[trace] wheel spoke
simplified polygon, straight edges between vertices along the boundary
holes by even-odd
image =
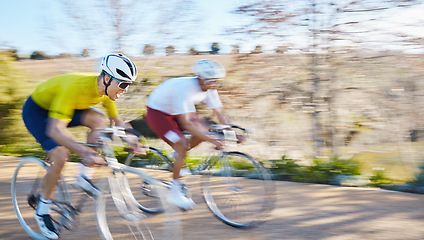
[[[154,220],[154,215],[147,215],[140,211],[138,202],[142,195],[146,199],[146,195],[142,192],[140,185],[145,184],[153,185],[149,180],[144,178],[145,176],[136,170],[130,171],[123,170],[117,171],[109,179],[102,189],[102,194],[96,200],[96,216],[100,231],[104,239],[154,239],[153,234],[150,228],[151,224],[159,223],[160,221]],[[160,206],[160,198],[154,188],[150,188],[149,194],[156,196],[150,199],[152,204],[157,207]],[[149,203],[145,199],[144,206],[148,206]]]

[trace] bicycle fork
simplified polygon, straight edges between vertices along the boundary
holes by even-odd
[[[129,185],[128,180],[124,173],[115,171],[113,176],[108,178],[109,185],[112,198],[115,205],[123,219],[130,222],[136,222],[140,221],[146,217],[143,213],[141,213],[138,207],[137,201],[134,197],[132,193]]]

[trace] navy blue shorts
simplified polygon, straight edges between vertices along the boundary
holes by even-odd
[[[29,131],[41,145],[46,152],[50,151],[56,147],[60,145],[46,135],[47,124],[48,120],[48,115],[49,111],[41,107],[34,102],[30,96],[24,104],[22,111],[22,115],[25,125]],[[74,115],[71,121],[68,125],[68,127],[81,126],[82,124],[81,120],[82,114],[85,110],[75,110]]]

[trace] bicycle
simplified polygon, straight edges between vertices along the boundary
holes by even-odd
[[[242,228],[247,228],[252,227],[264,221],[268,214],[273,209],[274,197],[273,199],[274,189],[271,174],[255,159],[244,153],[236,151],[228,151],[224,148],[217,151],[206,159],[193,170],[193,174],[202,175],[203,179],[202,184],[203,196],[209,208],[216,217],[223,222],[233,227]],[[133,154],[129,154],[125,160],[125,164],[129,165],[133,163],[140,167],[154,171],[151,175],[155,175],[158,172],[172,172],[173,161],[164,154],[158,149],[150,146],[149,153],[145,156],[138,156],[135,159]],[[233,145],[239,143],[236,138],[235,132],[228,129],[238,129],[245,133],[248,131],[235,125],[212,125],[211,132],[207,133],[215,136],[225,143],[226,146]],[[162,211],[160,202],[155,201],[155,195],[148,192],[157,186],[145,184],[140,188],[149,190],[143,195],[143,198],[137,198],[140,209],[146,212],[153,213],[158,213]],[[169,185],[168,181],[157,179],[164,184]],[[187,132],[183,133],[187,136],[191,134]]]
[[[110,135],[113,134],[123,138],[128,136],[124,128],[115,127],[100,129],[99,144],[85,144],[96,149],[104,155],[108,166],[99,166],[99,170],[105,170],[110,174],[96,186],[102,191],[100,195],[95,198],[94,202],[95,216],[99,233],[103,239],[154,239],[151,229],[146,222],[147,216],[140,211],[136,201],[137,191],[131,189],[139,186],[139,181],[155,186],[157,180],[146,173],[135,168],[118,163],[111,145]],[[33,216],[37,207],[43,178],[51,163],[46,159],[42,160],[34,157],[26,157],[18,164],[12,178],[11,190],[14,209],[20,223],[29,236],[35,239],[47,239],[40,232]],[[83,207],[88,201],[89,195],[84,193],[79,189],[69,187],[65,178],[61,174],[52,203],[52,211],[51,215],[54,223],[60,232],[64,229],[71,230],[78,226],[78,219]],[[162,193],[152,192],[159,201]],[[78,201],[74,200],[79,197]]]

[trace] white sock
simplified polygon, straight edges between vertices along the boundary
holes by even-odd
[[[86,178],[91,179],[92,177],[93,169],[82,164],[82,163],[78,163],[80,164],[79,169],[79,173],[81,174],[78,174],[86,177]]]
[[[51,200],[45,200],[41,195],[40,197],[37,209],[37,214],[40,215],[46,215],[50,214],[50,210]]]

